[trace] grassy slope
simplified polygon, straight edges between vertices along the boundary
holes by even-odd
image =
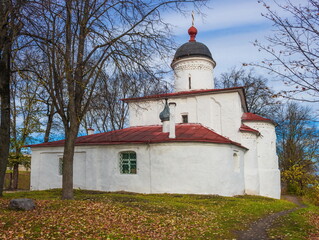
[[[302,208],[278,219],[275,224],[277,226],[269,231],[270,236],[275,239],[291,240],[314,239],[318,239],[319,235],[319,207],[315,206],[311,204],[307,204],[307,208]]]
[[[280,211],[294,207],[293,203],[260,197],[244,196],[231,198],[216,196],[190,195],[171,195],[167,194],[161,195],[151,195],[120,193],[107,193],[83,191],[76,191],[76,201],[59,201],[61,190],[45,191],[6,194],[4,199],[0,199],[0,229],[5,229],[0,235],[0,239],[104,239],[187,239],[233,239],[235,230],[243,229],[252,221],[272,212]],[[29,212],[7,210],[8,199],[26,197],[36,199],[37,209]]]

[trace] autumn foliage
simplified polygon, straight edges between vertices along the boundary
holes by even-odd
[[[282,201],[260,197],[242,196],[233,198],[216,196],[192,195],[151,195],[120,193],[109,193],[81,191],[75,191],[76,200],[63,201],[58,199],[62,190],[51,190],[47,191],[7,194],[5,198],[0,198],[0,239],[134,239],[230,239],[234,237],[234,230],[239,230],[249,223],[266,214],[276,211],[292,208],[293,204]],[[13,197],[26,197],[35,199],[37,208],[31,211],[14,211],[8,209],[8,202]]]

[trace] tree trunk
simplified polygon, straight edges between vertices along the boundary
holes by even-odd
[[[46,124],[46,129],[44,138],[44,142],[48,142],[49,140],[50,135],[53,121],[53,117],[55,113],[55,110],[53,104],[50,107],[49,105],[50,109],[50,110],[48,114],[47,113],[48,118],[47,125]]]
[[[63,161],[63,167],[62,188],[62,199],[72,199],[74,198],[73,187],[73,162],[75,147],[75,140],[77,136],[78,132],[79,124],[77,123],[73,124],[71,121],[69,129],[67,127],[66,133],[66,137],[64,146]]]
[[[9,177],[9,184],[7,188],[9,190],[13,189],[12,188],[12,184],[13,180],[12,182],[13,176],[13,174],[10,170]]]
[[[1,118],[0,119],[0,197],[3,193],[4,182],[7,165],[9,152],[10,134],[10,90],[9,86],[10,82],[10,53],[11,45],[7,43],[4,49],[3,48],[2,56],[0,56],[0,102],[1,106],[0,111]]]
[[[13,190],[17,190],[18,188],[18,184],[19,168],[19,163],[14,163],[13,168],[13,180],[12,178],[13,182],[12,187]]]

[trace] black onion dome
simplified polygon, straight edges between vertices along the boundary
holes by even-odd
[[[181,47],[180,46],[177,50],[174,57],[173,62],[182,58],[189,57],[206,57],[212,60],[213,60],[212,55],[208,47],[204,44],[199,42],[193,41],[183,44]]]
[[[217,63],[213,60],[212,55],[208,47],[204,44],[196,41],[196,36],[198,32],[196,28],[192,26],[188,29],[188,33],[190,37],[189,42],[186,43],[179,47],[176,52],[173,60],[172,63],[180,59],[191,57],[204,57],[209,59],[213,61],[214,67]]]

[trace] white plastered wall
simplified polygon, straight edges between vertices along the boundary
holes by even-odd
[[[81,186],[75,181],[75,188],[90,189],[108,191],[126,191],[144,193],[182,193],[205,194],[217,194],[225,196],[239,195],[244,193],[244,161],[243,163],[244,150],[235,146],[222,144],[196,143],[174,143],[166,144],[119,145],[105,146],[76,147],[74,174],[74,179],[82,179]],[[62,177],[58,174],[58,159],[62,152],[62,148],[32,148],[32,157],[31,180],[32,190],[38,190],[54,188],[61,188],[61,181]],[[137,156],[137,174],[121,174],[119,167],[119,154],[123,151],[135,151]],[[77,167],[76,163],[83,161],[83,158],[86,164],[86,169],[84,172],[82,167]],[[234,153],[239,157],[234,160]]]
[[[198,57],[193,57],[191,58],[184,58],[176,61],[171,65],[174,71],[175,79],[174,85],[175,89],[175,92],[195,90],[206,89],[214,89],[214,81],[213,74],[214,62],[208,58]]]
[[[259,173],[260,191],[260,195],[279,199],[281,194],[280,173],[278,166],[278,158],[276,152],[276,140],[275,127],[272,123],[266,122],[245,122],[245,124],[254,129],[258,130],[262,135],[257,138],[257,154]]]
[[[247,132],[242,132],[241,135],[242,135],[242,139],[241,144],[249,149],[245,154],[244,159],[245,185],[245,193],[251,195],[258,195],[260,194],[259,171],[257,152],[257,140],[258,136],[256,134]]]
[[[182,115],[187,113],[188,117],[189,123],[199,123],[212,129],[216,132],[231,139],[231,140],[240,142],[241,138],[238,130],[241,124],[241,118],[243,111],[242,109],[240,95],[236,92],[229,92],[227,93],[223,93],[192,96],[182,96],[169,99],[169,103],[171,101],[176,103],[175,116],[176,123],[182,123]],[[160,100],[145,101],[133,102],[129,102],[130,126],[158,125],[161,124],[159,117],[160,112],[163,111],[165,100]]]
[[[59,158],[63,158],[63,148],[59,147],[43,148],[32,149],[31,174],[31,190],[39,190],[57,188],[62,188],[62,175],[59,174]],[[88,172],[86,158],[87,160],[86,152],[82,149],[78,149],[75,151],[74,166],[74,172],[78,173],[74,176],[74,187],[86,189],[86,176]]]
[[[181,144],[164,144],[156,146],[151,146],[152,150],[151,158],[152,168],[152,193],[184,193],[207,194],[217,194],[225,196],[232,196],[244,193],[243,157],[243,149],[228,145],[218,144],[185,143]],[[239,163],[234,163],[234,151],[238,156]]]

